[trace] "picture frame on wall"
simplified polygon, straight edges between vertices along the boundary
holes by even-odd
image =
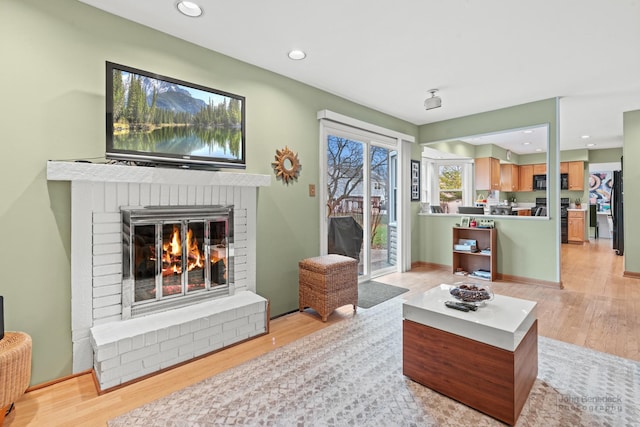
[[[420,201],[420,161],[416,160],[411,160],[411,201]]]

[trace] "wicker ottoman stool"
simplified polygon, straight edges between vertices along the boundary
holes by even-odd
[[[303,311],[306,307],[312,308],[318,312],[324,321],[337,308],[347,304],[353,304],[354,313],[357,309],[358,296],[357,261],[352,258],[340,255],[332,254],[328,255],[305,259],[299,262],[299,310]]]
[[[20,332],[6,332],[0,344],[0,426],[3,424],[5,413],[12,403],[22,396],[30,383],[32,350],[32,341],[30,335]]]

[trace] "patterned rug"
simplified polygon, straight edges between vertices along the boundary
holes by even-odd
[[[404,293],[409,291],[407,288],[403,288],[374,281],[366,281],[358,284],[358,307],[365,308],[370,308],[381,303]]]
[[[394,298],[371,309],[359,311],[354,317],[340,322],[229,370],[143,406],[109,421],[109,426],[308,426],[499,426],[504,424],[407,379],[402,373],[402,298]],[[635,426],[640,418],[640,363],[553,340],[539,336],[539,374],[516,426]]]

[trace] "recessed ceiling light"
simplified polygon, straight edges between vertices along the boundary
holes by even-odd
[[[288,53],[288,57],[293,60],[301,60],[305,58],[306,58],[306,54],[304,51],[295,49],[297,50],[292,50]]]
[[[585,145],[588,147],[593,147],[597,144],[593,143],[590,143]]]
[[[523,133],[528,134],[533,133],[533,130],[529,130],[531,129],[527,130],[524,130]]]
[[[193,2],[189,1],[181,1],[177,3],[178,10],[183,14],[190,17],[198,17],[202,15],[203,11],[201,7],[197,4]]]
[[[538,152],[542,152],[542,149],[540,148],[538,148],[534,151]]]
[[[590,138],[590,135],[582,135],[581,137],[582,139],[586,139]]]
[[[523,145],[529,145],[532,143],[530,142],[523,142]]]

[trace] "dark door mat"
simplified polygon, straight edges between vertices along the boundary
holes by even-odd
[[[358,306],[362,308],[370,308],[374,306],[390,299],[406,292],[410,289],[403,288],[374,281],[369,281],[367,282],[363,282],[358,285]]]

